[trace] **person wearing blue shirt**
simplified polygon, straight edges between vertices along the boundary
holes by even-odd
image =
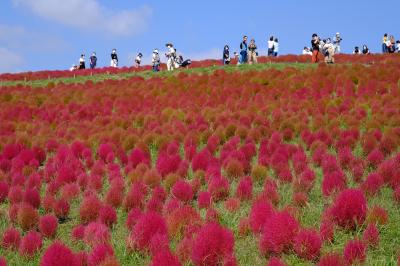
[[[247,41],[248,37],[244,35],[243,40],[240,44],[240,55],[239,60],[240,64],[244,64],[247,63],[247,52],[248,48]]]

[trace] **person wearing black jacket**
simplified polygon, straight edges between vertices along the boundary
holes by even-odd
[[[227,45],[224,46],[223,55],[223,64],[225,65],[229,65],[230,63],[230,55],[229,46]]]
[[[318,59],[320,47],[320,39],[317,34],[314,33],[312,36],[311,44],[312,48],[312,63],[318,63],[319,59]]]
[[[111,55],[111,67],[115,67],[114,68],[118,67],[118,57],[116,51],[116,49],[113,49]]]

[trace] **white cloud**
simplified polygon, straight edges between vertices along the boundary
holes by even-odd
[[[145,29],[149,18],[152,12],[149,7],[143,7],[131,10],[115,11],[111,11],[97,1],[99,0],[12,0],[16,7],[23,6],[35,14],[45,19],[68,26],[80,29],[100,31],[119,36],[129,36],[137,34]]]
[[[68,49],[69,45],[62,39],[52,35],[46,34],[39,32],[34,32],[25,28],[21,26],[3,25],[0,24],[0,45],[10,48],[14,50],[21,50],[31,52],[41,52],[45,51],[56,52],[62,51]]]
[[[2,47],[0,47],[0,59],[1,57],[0,64],[0,73],[11,72],[19,72],[21,67],[24,62],[23,57],[20,55],[6,48]]]

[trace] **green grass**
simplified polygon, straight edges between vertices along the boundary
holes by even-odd
[[[134,72],[130,72],[114,74],[101,74],[85,76],[80,76],[64,78],[59,78],[28,81],[21,80],[17,81],[0,81],[0,88],[4,86],[19,86],[17,85],[36,87],[46,87],[49,83],[56,84],[62,83],[67,84],[78,84],[90,81],[97,83],[107,80],[115,80],[128,79],[134,77],[142,77],[146,79],[154,77],[168,77],[176,75],[182,72],[189,74],[198,74],[202,75],[206,74],[210,74],[216,70],[223,69],[228,72],[243,71],[248,71],[253,70],[260,71],[271,68],[278,69],[283,69],[287,67],[292,67],[301,69],[311,67],[315,67],[317,65],[301,63],[264,63],[266,64],[245,65],[235,66],[237,65],[223,66],[215,66],[200,68],[179,69],[173,72],[161,71],[157,73],[150,71]]]

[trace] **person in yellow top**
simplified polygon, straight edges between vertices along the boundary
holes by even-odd
[[[382,44],[382,53],[388,53],[387,40],[388,42],[388,35],[386,32],[383,37]]]

